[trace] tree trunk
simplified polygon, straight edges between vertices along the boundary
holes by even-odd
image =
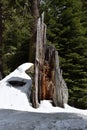
[[[2,54],[2,3],[0,1],[0,79],[2,79],[3,71],[3,67]]]
[[[38,77],[38,67],[38,63],[35,59],[35,52],[36,54],[36,60],[38,57],[38,45],[36,48],[36,44],[37,40],[36,41],[37,37],[36,39],[37,35],[37,23],[39,16],[39,8],[40,0],[31,0],[31,11],[33,18],[32,32],[32,36],[30,41],[29,50],[29,62],[31,62],[37,64],[36,66],[37,66],[36,68],[35,66],[35,80],[33,80],[33,87],[32,91],[33,89],[32,93],[32,97],[33,107],[37,108],[39,104],[38,101],[38,88],[37,85],[38,87],[38,82],[36,76]]]
[[[35,53],[36,49],[35,51],[36,47],[36,40],[37,26],[37,21],[39,17],[39,7],[40,1],[38,0],[31,0],[31,11],[33,19],[32,31],[32,35],[29,47],[29,62],[30,62],[34,63],[35,61]]]

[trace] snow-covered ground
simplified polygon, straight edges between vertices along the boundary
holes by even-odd
[[[38,109],[36,109],[32,108],[31,104],[29,102],[28,95],[30,94],[32,81],[31,82],[31,78],[25,73],[25,69],[26,70],[34,64],[30,63],[26,63],[22,65],[21,65],[14,71],[7,76],[2,80],[0,82],[0,108],[6,109],[23,110],[23,111],[38,112],[49,113],[54,112],[52,113],[61,112],[78,113],[82,114],[87,115],[87,110],[83,110],[77,109],[73,107],[68,106],[70,105],[65,104],[65,108],[55,107],[52,106],[50,102],[51,101],[41,101],[41,103]],[[27,83],[24,86],[20,87],[21,86],[17,87],[14,87],[10,85],[8,81],[13,81],[11,80],[23,81]]]
[[[87,120],[87,110],[83,110],[72,107],[67,104],[65,104],[65,108],[55,107],[52,106],[50,102],[52,101],[45,101],[47,100],[41,101],[39,108],[35,109],[32,107],[28,97],[29,97],[31,91],[31,87],[32,81],[30,77],[25,73],[25,69],[26,70],[34,64],[30,63],[26,63],[20,66],[14,71],[7,76],[2,80],[0,82],[0,110],[4,109],[5,111],[6,109],[13,110],[18,110],[23,112],[24,111],[32,114],[32,113],[36,114],[35,113],[39,114],[37,118],[39,119],[41,113],[48,113],[52,115],[53,114],[55,115],[56,113],[61,115],[61,113],[68,114],[73,113],[80,116],[85,119],[84,121],[79,119],[77,120],[75,125],[78,124],[77,127],[77,129],[82,122],[83,125],[83,122],[86,124]],[[52,125],[50,129],[52,128],[52,130],[62,130],[64,129],[62,128],[58,129],[58,124],[60,123],[61,125],[61,120],[60,122],[58,118],[58,122],[57,120],[54,120],[56,124],[55,129],[53,129],[53,124],[46,123],[45,125],[39,124],[42,127],[38,126],[36,130],[48,130],[48,124],[51,125]],[[13,81],[12,80],[22,81],[26,83],[25,85],[17,87],[15,87],[10,84],[9,85],[9,81]],[[67,125],[65,126],[69,126],[68,122],[69,123],[72,125],[72,123],[75,123],[75,119],[71,119],[70,123],[68,118],[66,115],[67,122],[65,119],[62,121],[64,125],[64,120]],[[82,130],[87,130],[87,126],[84,126],[84,129]],[[67,129],[70,127],[65,127],[67,128],[63,130],[69,130]],[[82,117],[81,115],[82,113]],[[74,130],[73,128],[72,130]],[[48,120],[48,117],[47,118]]]

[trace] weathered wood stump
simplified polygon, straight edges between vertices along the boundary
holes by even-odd
[[[37,33],[36,50],[35,67],[35,78],[33,88],[33,92],[32,103],[35,108],[37,108],[38,107],[41,100],[52,100],[53,104],[56,106],[64,107],[64,103],[67,103],[68,99],[68,90],[65,82],[62,76],[62,71],[60,69],[59,64],[59,60],[58,53],[55,48],[55,47],[51,45],[47,45],[46,42],[46,25],[44,23],[44,14],[42,14],[42,17],[38,19],[37,29]]]

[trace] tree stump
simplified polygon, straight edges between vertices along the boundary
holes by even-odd
[[[47,42],[46,37],[46,25],[44,23],[44,12],[41,17],[41,18],[38,19],[37,28],[37,34],[36,49],[35,66],[35,76],[33,88],[33,97],[32,103],[35,108],[37,108],[38,107],[41,100],[52,100],[53,104],[56,106],[64,107],[64,103],[67,103],[68,101],[68,89],[64,80],[62,76],[62,71],[60,69],[59,64],[59,60],[58,53],[55,48],[55,47],[51,45],[47,45],[46,42]]]

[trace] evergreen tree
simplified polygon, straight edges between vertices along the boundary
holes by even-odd
[[[86,36],[87,32],[83,22],[87,23],[86,21],[84,21],[84,12],[81,10],[83,9],[83,5],[82,1],[70,0],[65,0],[59,1],[61,0],[55,1],[51,0],[51,1],[48,0],[44,2],[43,10],[45,10],[46,16],[46,22],[48,26],[47,36],[49,41],[48,42],[55,45],[59,52],[59,54],[61,62],[61,67],[63,70],[64,77],[66,82],[69,89],[69,104],[81,108],[87,108],[87,69],[86,64],[87,58],[87,38]]]
[[[27,0],[14,1],[10,0],[11,1],[3,1],[3,9],[4,25],[3,39],[4,47],[4,70],[5,74],[7,74],[14,69],[19,65],[23,63],[28,61],[29,51],[29,43],[31,35],[31,24],[32,18],[30,12],[30,2]]]

